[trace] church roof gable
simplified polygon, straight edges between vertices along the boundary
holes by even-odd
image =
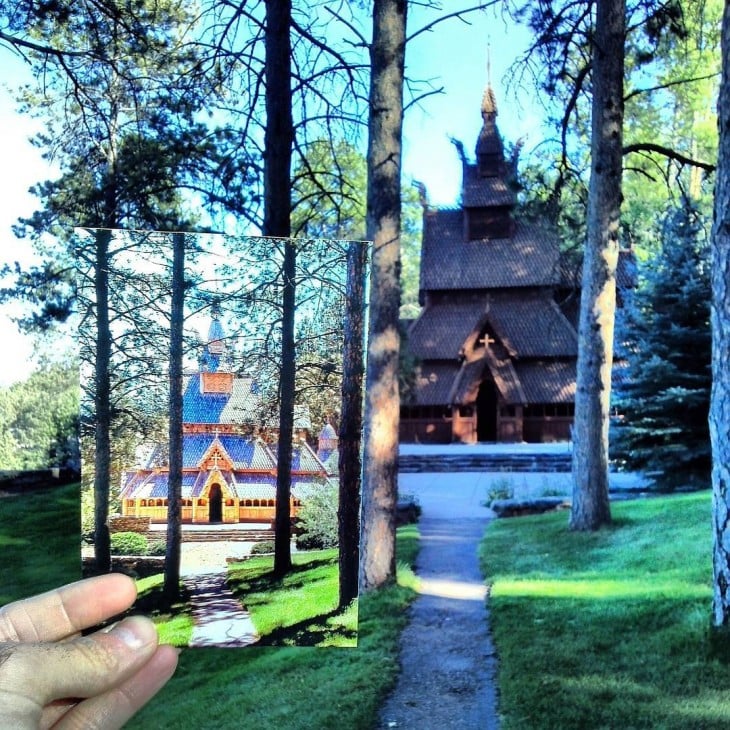
[[[559,357],[564,356],[573,357],[577,355],[577,334],[548,292],[518,295],[510,292],[501,292],[489,296],[487,318],[497,335],[513,357],[537,357],[544,356]]]
[[[472,331],[479,326],[480,319],[484,316],[486,299],[465,302],[443,302],[427,306],[411,327],[408,334],[408,346],[411,353],[418,359],[456,359],[465,340]]]

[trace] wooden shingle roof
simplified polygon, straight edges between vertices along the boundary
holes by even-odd
[[[456,359],[451,361],[431,361],[422,363],[417,367],[416,378],[416,386],[413,392],[413,397],[408,404],[412,405],[425,406],[444,405],[450,403],[450,396],[455,379],[461,367]]]
[[[443,360],[456,359],[464,342],[472,331],[478,327],[486,308],[486,298],[474,301],[464,302],[442,302],[427,306],[411,327],[408,334],[409,350],[418,360],[436,359]]]
[[[430,211],[424,217],[424,223],[420,286],[422,290],[461,290],[555,285],[560,282],[559,249],[557,238],[546,228],[517,222],[513,238],[464,241],[463,214],[461,210],[447,209]]]
[[[552,298],[551,293],[547,291],[524,293],[500,292],[488,296],[487,320],[512,357],[519,358],[577,356],[577,333]]]
[[[515,194],[502,177],[480,177],[477,165],[465,165],[462,194],[462,207],[508,206],[512,207],[515,203]]]
[[[515,368],[525,393],[528,403],[547,403],[556,404],[573,402],[575,397],[576,383],[576,360],[564,361],[544,361],[516,362]]]

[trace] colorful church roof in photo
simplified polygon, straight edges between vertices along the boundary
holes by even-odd
[[[183,383],[183,466],[182,499],[193,499],[202,495],[207,485],[214,481],[222,486],[226,498],[241,499],[276,499],[277,457],[276,429],[265,429],[264,407],[260,390],[254,378],[234,373],[226,364],[227,350],[225,333],[220,323],[218,310],[214,307],[208,339],[201,356],[199,370],[186,376]],[[169,450],[167,443],[160,443],[147,450],[143,463],[125,473],[120,496],[123,500],[166,499],[168,494]],[[323,461],[331,455],[330,449],[322,460],[305,440],[301,439],[293,445],[291,490],[293,497],[301,499],[330,476]],[[306,409],[298,406],[295,412],[295,426],[299,429],[308,428],[309,421]]]

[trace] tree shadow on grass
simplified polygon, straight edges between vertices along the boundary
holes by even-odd
[[[259,639],[253,646],[317,646],[334,637],[341,641],[346,640],[356,644],[358,633],[353,629],[347,629],[340,625],[327,625],[329,620],[343,615],[343,611],[339,608],[329,612],[312,617],[291,625],[280,627]]]
[[[164,592],[164,584],[150,586],[140,591],[135,602],[130,610],[131,613],[141,613],[149,616],[161,613],[171,613],[175,614],[183,612],[189,606],[190,596],[186,586],[181,582],[180,589],[180,595],[178,600],[171,602]]]
[[[311,582],[305,579],[303,575],[298,579],[292,579],[298,574],[302,574],[337,563],[338,557],[314,559],[304,564],[294,564],[285,576],[275,576],[271,567],[262,568],[262,572],[253,576],[237,574],[237,568],[233,566],[234,573],[228,575],[228,583],[235,595],[240,595],[246,593],[262,593],[278,589],[295,590]],[[244,571],[246,563],[242,561],[239,570]]]

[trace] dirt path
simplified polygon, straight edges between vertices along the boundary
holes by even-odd
[[[480,503],[483,498],[480,475],[421,474],[417,475],[401,475],[401,492],[415,494],[421,502],[423,513],[420,524],[421,548],[415,568],[422,582],[421,593],[411,608],[411,621],[401,637],[401,673],[397,686],[381,710],[379,728],[404,728],[408,730],[469,730],[473,728],[492,730],[499,727],[495,678],[497,661],[488,628],[488,615],[485,605],[486,589],[478,568],[477,547],[490,518],[489,513]]]

